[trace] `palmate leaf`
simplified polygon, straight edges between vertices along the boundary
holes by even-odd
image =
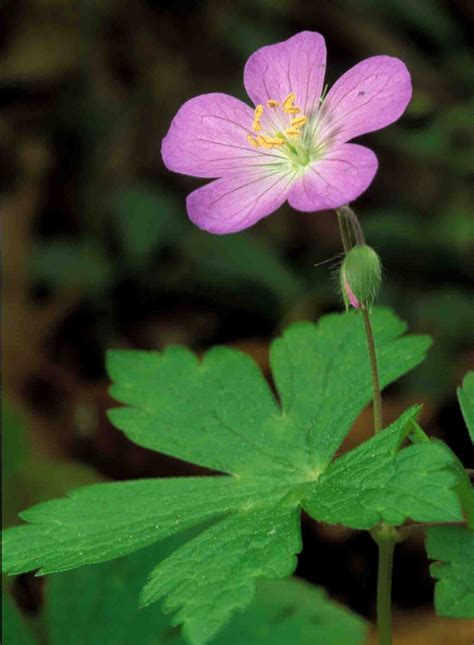
[[[325,315],[318,324],[302,323],[293,324],[271,348],[271,364],[280,405],[253,360],[234,350],[219,348],[210,351],[201,361],[184,348],[171,348],[163,352],[116,351],[110,354],[108,364],[114,398],[127,406],[110,411],[111,421],[137,444],[219,471],[225,475],[96,485],[74,491],[69,498],[40,505],[21,514],[29,524],[6,531],[4,542],[4,568],[13,574],[38,568],[44,574],[119,557],[192,526],[202,526],[201,533],[164,560],[152,572],[141,596],[145,605],[166,596],[165,609],[175,612],[176,624],[183,623],[188,640],[202,644],[212,639],[234,612],[250,604],[257,578],[281,578],[290,575],[301,547],[298,512],[302,504],[315,519],[367,529],[384,518],[398,524],[408,517],[421,521],[460,520],[462,516],[455,490],[454,456],[440,444],[425,443],[400,449],[416,414],[415,408],[374,439],[330,464],[352,423],[371,398],[370,374],[362,322],[357,313]],[[405,325],[387,309],[374,309],[373,320],[382,385],[387,385],[421,362],[430,343],[426,337],[404,337]]]
[[[369,529],[381,520],[394,525],[402,524],[409,516],[412,520],[436,522],[459,520],[461,511],[458,504],[453,504],[453,488],[459,480],[457,473],[449,469],[455,458],[444,444],[431,442],[414,444],[400,451],[401,444],[410,428],[410,421],[415,419],[419,408],[415,405],[388,428],[332,463],[319,480],[312,494],[305,503],[304,508],[313,518],[332,523],[339,523],[359,529]]]
[[[468,477],[459,460],[456,465],[461,474],[458,485],[458,492],[462,504],[467,526],[444,526],[432,527],[427,531],[426,548],[429,558],[441,561],[431,565],[430,570],[432,576],[438,580],[435,587],[435,607],[438,614],[443,616],[463,618],[474,618],[474,491]],[[474,371],[469,371],[465,377],[462,385],[457,391],[459,403],[471,438],[474,444]]]
[[[429,528],[427,533],[426,548],[428,555],[431,559],[441,561],[431,565],[430,570],[432,576],[438,580],[435,587],[435,606],[437,614],[444,616],[462,618],[474,618],[474,530],[461,526],[439,526]]]
[[[457,391],[459,402],[463,415],[471,440],[474,445],[474,370],[467,373],[463,381],[462,387],[459,387]]]
[[[52,576],[46,585],[42,619],[48,645],[169,645],[185,645],[179,630],[171,625],[170,619],[157,604],[143,609],[138,608],[137,599],[145,576],[155,562],[165,557],[184,541],[173,538],[123,558],[99,565],[86,567]],[[213,641],[213,645],[287,645],[292,642],[302,645],[321,643],[328,645],[361,645],[367,631],[363,620],[348,610],[329,600],[323,590],[296,579],[278,582],[263,582],[258,585],[256,596],[247,610],[237,615]],[[33,645],[37,642],[29,632],[29,626],[10,601],[4,609],[4,645]]]

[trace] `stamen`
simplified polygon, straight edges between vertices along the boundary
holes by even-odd
[[[303,115],[300,116],[292,119],[291,122],[291,126],[294,128],[301,128],[308,120],[307,116]]]
[[[247,134],[247,140],[252,146],[256,148],[260,147],[260,143],[259,143],[257,138],[249,134],[248,136]]]
[[[254,132],[259,132],[262,128],[261,124],[259,120],[256,119],[253,121],[252,128]]]
[[[285,99],[283,103],[283,110],[288,114],[296,114],[300,112],[300,108],[294,105],[294,101],[296,100],[296,94],[294,93],[290,93]]]
[[[270,145],[272,147],[276,146],[280,146],[284,144],[284,139],[279,138],[275,137],[270,137],[262,135],[261,137],[264,141],[265,143]]]
[[[280,104],[279,101],[273,100],[274,99],[269,99],[267,102],[267,106],[270,108],[275,108],[279,107]]]
[[[266,141],[266,137],[260,135],[256,137],[258,144],[266,148],[272,148],[272,145],[270,144]]]
[[[259,104],[255,107],[254,116],[255,121],[259,121],[263,113],[264,109],[263,105],[261,104]]]
[[[291,127],[286,130],[285,131],[285,135],[286,135],[292,138],[296,138],[300,136],[301,134],[300,130],[296,127]]]

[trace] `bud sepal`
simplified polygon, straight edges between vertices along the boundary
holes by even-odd
[[[381,285],[382,277],[382,270],[380,258],[373,248],[365,244],[359,244],[352,248],[346,255],[340,267],[340,286],[343,299],[348,310],[350,306],[358,309],[365,307],[370,307],[373,303],[377,295]]]

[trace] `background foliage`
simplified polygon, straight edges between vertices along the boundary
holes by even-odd
[[[455,389],[474,362],[474,279],[473,152],[474,63],[469,40],[474,14],[469,1],[339,0],[310,3],[303,0],[132,2],[117,1],[7,0],[1,4],[1,173],[6,192],[2,206],[4,238],[4,392],[27,426],[22,440],[17,422],[5,423],[7,476],[3,521],[12,524],[19,509],[100,477],[117,479],[202,473],[201,469],[134,447],[106,421],[105,410],[109,405],[104,365],[105,348],[160,348],[177,341],[199,352],[218,342],[245,349],[268,372],[267,344],[290,320],[316,319],[320,314],[341,308],[332,271],[340,250],[334,214],[304,215],[285,207],[250,232],[219,239],[196,230],[187,222],[183,198],[199,181],[169,174],[160,162],[160,142],[177,108],[187,98],[206,91],[224,91],[243,97],[242,66],[256,47],[284,38],[304,28],[323,32],[328,45],[328,82],[365,56],[386,52],[404,59],[412,73],[416,93],[405,117],[389,129],[363,138],[378,154],[381,168],[371,189],[355,204],[370,242],[384,261],[385,283],[379,302],[393,306],[409,323],[410,331],[433,334],[435,344],[426,363],[387,392],[387,420],[394,420],[411,402],[423,402],[423,427],[446,440],[467,466],[473,468],[474,458],[455,399]],[[373,617],[375,548],[359,533],[318,527],[308,521],[304,526],[304,549],[297,574],[328,587],[330,593],[366,616]],[[414,537],[399,548],[394,593],[405,644],[410,640],[410,614],[430,604],[433,592],[421,541]],[[42,606],[39,581],[24,575],[15,581],[14,593],[23,609],[34,614]],[[364,412],[345,445],[347,449],[366,437],[370,416]]]

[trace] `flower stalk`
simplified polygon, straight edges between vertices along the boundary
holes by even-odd
[[[378,547],[377,600],[377,622],[379,645],[392,645],[392,629],[391,606],[393,560],[395,546],[400,537],[396,528],[382,522],[374,528],[371,534]],[[350,297],[351,305],[361,309],[367,343],[372,383],[374,433],[380,432],[383,428],[382,398],[373,330],[369,313],[370,301],[358,302],[356,297],[356,305]],[[346,258],[353,248],[360,248],[365,245],[365,239],[362,228],[355,212],[348,205],[336,210],[338,218],[342,244]],[[356,242],[356,247],[352,246],[352,233]],[[354,296],[348,283],[349,293]]]
[[[352,299],[354,294],[350,291],[350,300],[353,305],[361,309],[367,342],[370,365],[372,383],[374,432],[377,433],[381,431],[383,427],[383,420],[381,391],[376,352],[373,332],[368,305],[371,303]],[[365,240],[362,228],[356,214],[350,207],[344,206],[336,211],[338,218],[342,243],[346,257],[347,257],[353,247],[352,243],[351,232],[354,234],[357,246],[365,245]]]
[[[385,524],[381,524],[372,531],[372,536],[378,547],[377,601],[377,621],[379,645],[392,645],[392,624],[391,609],[392,575],[394,550],[398,537],[397,530],[392,526]]]

